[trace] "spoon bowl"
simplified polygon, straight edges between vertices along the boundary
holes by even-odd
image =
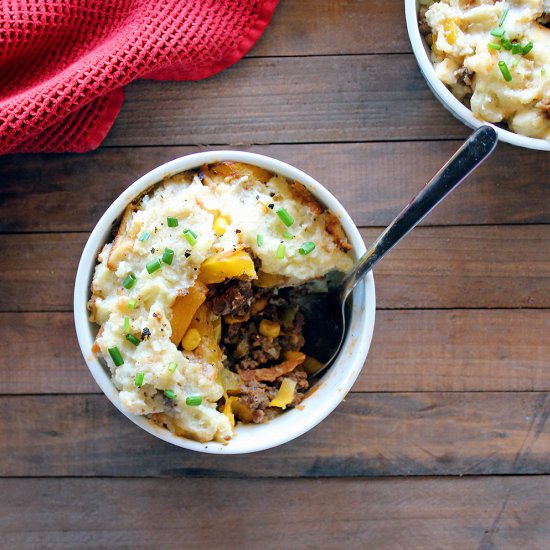
[[[299,303],[304,316],[305,353],[318,359],[324,366],[312,373],[316,378],[331,365],[341,348],[346,332],[346,309],[347,299],[358,282],[404,237],[434,208],[492,153],[497,143],[497,134],[491,126],[482,126],[474,132],[451,158],[405,207],[368,249],[342,281],[325,292],[316,292],[305,295]]]

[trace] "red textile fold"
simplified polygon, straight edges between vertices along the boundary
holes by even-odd
[[[236,62],[249,51],[264,31],[277,4],[277,0],[2,0],[0,4],[0,154],[19,152],[84,152],[98,147],[110,129],[123,103],[123,87],[136,78],[183,80],[194,80],[208,77]]]

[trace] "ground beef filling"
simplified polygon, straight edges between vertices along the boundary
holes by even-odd
[[[222,335],[220,346],[224,355],[224,366],[239,375],[241,382],[239,389],[227,393],[237,396],[237,404],[234,408],[235,418],[245,422],[262,423],[281,413],[282,408],[269,406],[270,401],[275,398],[284,378],[290,378],[297,382],[294,400],[288,407],[295,407],[302,399],[309,386],[306,371],[299,365],[279,376],[277,368],[285,363],[285,354],[290,351],[299,351],[304,344],[302,330],[304,319],[294,299],[299,291],[295,289],[264,289],[253,286],[250,281],[233,279],[212,289],[207,298],[210,309],[217,315],[222,315]],[[262,334],[260,326],[263,319],[280,327],[280,335],[273,337]]]

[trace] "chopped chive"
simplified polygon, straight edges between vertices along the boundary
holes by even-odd
[[[122,286],[127,289],[131,289],[135,284],[137,280],[136,276],[132,273],[130,273],[126,278],[123,283]]]
[[[283,234],[283,237],[290,240],[294,238],[294,235],[287,231],[286,230]]]
[[[135,346],[137,346],[139,345],[141,341],[136,337],[133,335],[129,333],[124,337]]]
[[[168,227],[177,227],[179,224],[178,219],[174,217],[167,217],[167,223]]]
[[[283,259],[285,256],[286,247],[284,243],[280,243],[278,246],[276,254],[277,259]]]
[[[163,262],[169,265],[171,265],[174,257],[174,253],[173,249],[165,248],[162,258]]]
[[[124,363],[121,353],[118,348],[118,347],[115,346],[107,349],[116,367],[123,365]]]
[[[195,396],[188,396],[186,399],[186,405],[191,406],[197,406],[201,405],[202,401],[202,397],[197,395]]]
[[[133,298],[128,301],[128,307],[131,309],[135,309],[135,308],[137,304],[137,300],[134,298]]]
[[[529,53],[533,48],[533,43],[531,42],[527,43],[522,49],[522,55],[525,55]]]
[[[146,268],[149,274],[151,274],[161,268],[161,263],[160,259],[156,259],[146,264]]]
[[[124,331],[125,333],[129,333],[130,331],[130,320],[129,316],[125,316],[124,319]]]
[[[315,245],[313,242],[309,241],[310,242],[305,242],[299,249],[299,253],[303,255],[307,255],[315,249]]]
[[[522,53],[523,49],[523,47],[518,43],[514,43],[513,42],[511,52],[512,50],[512,54],[518,54]]]
[[[286,209],[282,208],[281,208],[276,211],[277,215],[286,226],[289,227],[294,223],[294,220],[292,216],[288,213]]]
[[[508,67],[504,61],[499,61],[498,64],[500,70],[504,79],[504,80],[508,82],[512,80],[512,76],[510,72]]]
[[[501,45],[496,43],[488,43],[488,47],[494,50],[501,50]]]
[[[190,229],[187,228],[183,230],[183,234],[190,245],[193,246],[196,244],[197,240],[197,234],[196,234]]]
[[[502,27],[504,23],[509,12],[509,8],[507,8],[503,13],[499,21],[498,27]]]
[[[175,399],[177,396],[177,395],[174,391],[170,390],[164,390],[164,392],[163,392],[165,396],[171,399]]]
[[[168,371],[174,373],[177,368],[177,363],[175,362],[170,362],[168,366]]]
[[[512,44],[509,39],[503,38],[502,37],[501,42],[502,46],[508,51],[510,51],[512,48]]]
[[[257,246],[260,247],[263,245],[263,235],[261,234],[257,234],[257,239],[256,237],[257,242]]]
[[[146,241],[150,237],[150,233],[148,232],[144,232],[139,236],[138,240],[144,242],[142,241]]]
[[[501,38],[505,33],[506,32],[505,29],[499,28],[495,28],[497,29],[492,29],[490,32],[491,35],[497,37],[497,38]]]
[[[542,67],[541,70],[541,76],[545,76],[546,72],[546,71],[545,67]]]
[[[135,375],[135,381],[134,379],[135,384],[137,387],[141,387],[143,385],[144,379],[144,372],[140,371],[137,371]]]

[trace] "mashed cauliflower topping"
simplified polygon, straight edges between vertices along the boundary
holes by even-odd
[[[506,123],[512,131],[526,136],[550,140],[550,31],[547,27],[550,14],[550,0],[439,0],[421,0],[420,27],[432,48],[432,59],[437,74],[441,81],[481,119],[494,123]]]
[[[89,305],[91,320],[100,326],[94,349],[107,363],[124,408],[131,413],[146,415],[177,433],[201,441],[226,441],[232,437],[233,417],[219,405],[226,389],[219,378],[222,370],[221,353],[216,343],[203,336],[202,347],[192,343],[182,347],[180,335],[174,343],[173,307],[179,297],[190,296],[191,289],[212,290],[212,274],[205,278],[205,260],[243,254],[255,265],[237,276],[242,279],[277,281],[280,286],[298,285],[334,270],[345,272],[352,267],[352,258],[346,252],[349,247],[337,218],[318,205],[303,187],[280,176],[235,163],[218,163],[197,171],[179,174],[154,187],[127,208],[114,241],[105,245],[99,256],[92,284],[92,295]],[[283,208],[294,220],[289,228],[277,214]],[[197,313],[190,326],[197,326],[196,335],[202,331]],[[314,249],[304,255],[304,243],[314,243]],[[211,314],[205,323],[216,322]]]

